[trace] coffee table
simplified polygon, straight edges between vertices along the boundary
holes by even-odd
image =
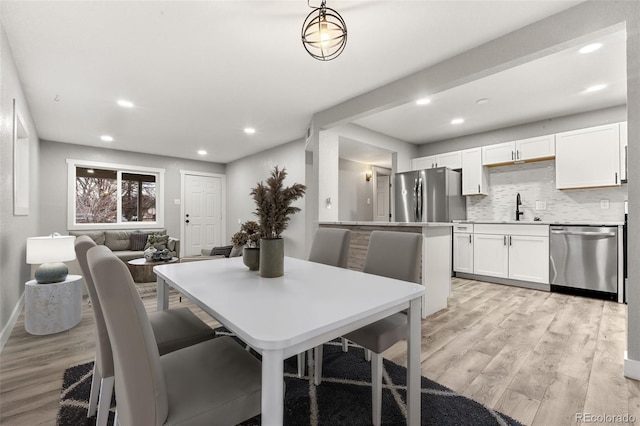
[[[144,258],[133,259],[127,262],[129,269],[135,282],[140,283],[156,282],[156,276],[153,271],[153,267],[159,265],[179,262],[179,257],[173,257],[169,260],[163,261],[148,261]]]

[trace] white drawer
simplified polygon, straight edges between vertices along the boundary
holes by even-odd
[[[453,232],[456,233],[473,233],[474,231],[474,224],[467,223],[465,224],[455,224],[453,227]]]
[[[549,225],[523,224],[475,224],[473,228],[475,234],[501,234],[512,235],[535,236],[549,236]]]

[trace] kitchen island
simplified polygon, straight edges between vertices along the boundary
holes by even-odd
[[[452,253],[452,223],[428,222],[376,222],[354,221],[337,221],[335,222],[320,222],[318,226],[334,228],[348,229],[352,232],[349,254],[348,268],[362,271],[366,257],[370,233],[375,230],[379,230],[418,233],[423,235],[422,255],[420,260],[421,264],[421,280],[426,289],[422,302],[422,317],[424,318],[447,307],[448,299],[451,289]],[[391,246],[388,250],[394,250]]]

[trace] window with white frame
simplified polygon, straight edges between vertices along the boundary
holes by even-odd
[[[69,180],[68,211],[68,229],[127,228],[151,228],[164,226],[163,197],[164,169],[160,169],[76,160],[67,160]]]

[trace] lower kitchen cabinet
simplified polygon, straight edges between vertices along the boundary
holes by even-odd
[[[549,241],[547,225],[510,225],[476,224],[474,228],[473,243],[473,274],[486,276],[545,284],[549,284]],[[459,256],[464,253],[464,249],[456,246],[463,246],[461,237],[454,246],[455,253]],[[455,270],[460,273],[465,271]]]
[[[491,276],[503,278],[508,278],[509,273],[508,271],[509,263],[507,239],[507,235],[491,234],[474,234],[474,274]]]
[[[453,262],[453,267],[455,272],[474,273],[474,255],[473,234],[469,232],[456,232],[455,230],[453,236],[454,240],[453,245],[454,249]]]
[[[509,235],[509,278],[519,280],[548,284],[549,280],[549,237],[535,236]]]

